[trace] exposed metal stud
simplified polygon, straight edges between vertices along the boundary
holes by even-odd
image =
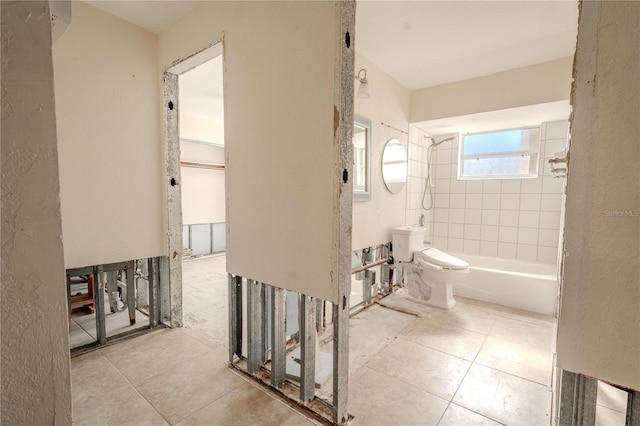
[[[262,356],[262,315],[261,290],[262,284],[247,278],[247,311],[248,355],[247,368],[248,372],[252,374],[260,367]]]
[[[106,272],[106,285],[108,298],[111,312],[114,313],[118,311],[118,305],[117,303],[118,297],[117,270],[111,270]]]
[[[370,270],[365,270],[365,276],[363,282],[362,292],[363,298],[363,303],[366,305],[370,304],[372,299],[372,286],[374,278],[374,272]]]
[[[271,385],[277,387],[284,382],[286,373],[286,290],[270,286],[271,313]]]
[[[262,317],[261,321],[262,327],[262,334],[261,341],[262,345],[261,356],[261,363],[264,364],[268,360],[269,354],[268,354],[270,347],[270,323],[269,319],[271,310],[270,309],[271,304],[269,294],[268,285],[263,283],[261,287],[261,307]]]
[[[315,386],[316,332],[315,322],[316,316],[316,303],[311,296],[302,295],[300,299],[300,306],[301,318],[300,329],[301,351],[300,399],[304,402],[311,401],[315,395]]]
[[[148,268],[148,294],[149,318],[150,327],[154,328],[158,326],[160,315],[160,310],[158,294],[159,293],[158,284],[158,258],[150,258],[147,260]]]
[[[158,258],[158,278],[159,298],[160,316],[159,320],[169,325],[172,323],[170,321],[171,317],[171,299],[170,295],[171,291],[170,274],[170,263],[168,257],[163,256]]]
[[[130,325],[134,325],[136,320],[135,317],[136,307],[135,303],[136,281],[135,273],[136,269],[136,261],[134,260],[129,262],[127,270],[127,278],[126,282],[127,286],[127,302],[130,324]]]
[[[316,329],[319,333],[320,332],[322,331],[324,327],[323,323],[324,307],[324,301],[320,299],[316,299]]]
[[[625,426],[636,426],[640,425],[640,391],[634,391],[630,390],[628,393],[627,405],[626,418]]]
[[[560,426],[571,426],[594,425],[595,421],[597,397],[597,380],[588,377],[583,375],[562,370],[559,418],[558,422]]]
[[[234,358],[234,354],[241,358],[242,354],[242,277],[228,274],[229,290],[229,362],[233,364]]]
[[[94,293],[95,301],[95,310],[96,332],[97,340],[100,345],[104,345],[106,342],[106,331],[105,316],[104,297],[105,289],[103,273],[103,265],[93,266]]]

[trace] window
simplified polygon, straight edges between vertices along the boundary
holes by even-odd
[[[467,180],[480,179],[528,178],[534,178],[538,176],[538,164],[540,140],[539,135],[539,127],[526,128],[467,134],[461,138],[459,169],[459,179]]]
[[[355,115],[354,120],[353,144],[354,148],[353,155],[354,160],[353,173],[354,177],[353,179],[354,201],[369,201],[371,198],[371,179],[370,175],[371,151],[371,121],[361,116]]]

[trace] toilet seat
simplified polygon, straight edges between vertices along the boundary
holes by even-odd
[[[414,260],[417,264],[421,260],[424,262],[446,269],[455,270],[463,270],[469,267],[468,263],[460,259],[443,252],[435,248],[428,247],[414,253]]]

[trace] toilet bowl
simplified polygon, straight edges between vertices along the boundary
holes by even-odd
[[[467,262],[436,249],[425,245],[423,240],[425,228],[405,226],[393,229],[393,254],[395,259],[401,261],[405,282],[410,296],[429,305],[444,309],[451,309],[455,306],[456,302],[453,296],[453,284],[463,278],[469,271],[469,266]]]

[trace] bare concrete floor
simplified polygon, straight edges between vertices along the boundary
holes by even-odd
[[[383,300],[388,307],[376,305],[354,316],[350,325],[350,372],[349,411],[354,417],[352,424],[373,425],[417,424],[432,425],[549,425],[551,405],[551,377],[555,346],[555,321],[547,317],[462,298],[454,310],[445,311],[416,304],[407,299],[402,290]],[[140,425],[253,425],[308,424],[312,422],[227,367],[227,280],[224,255],[183,261],[185,326],[181,329],[163,330],[72,358],[73,413],[75,425],[121,424]],[[626,396],[612,387],[600,385],[597,425],[623,425]],[[320,349],[330,352],[330,345]],[[324,386],[319,393],[328,392]]]

